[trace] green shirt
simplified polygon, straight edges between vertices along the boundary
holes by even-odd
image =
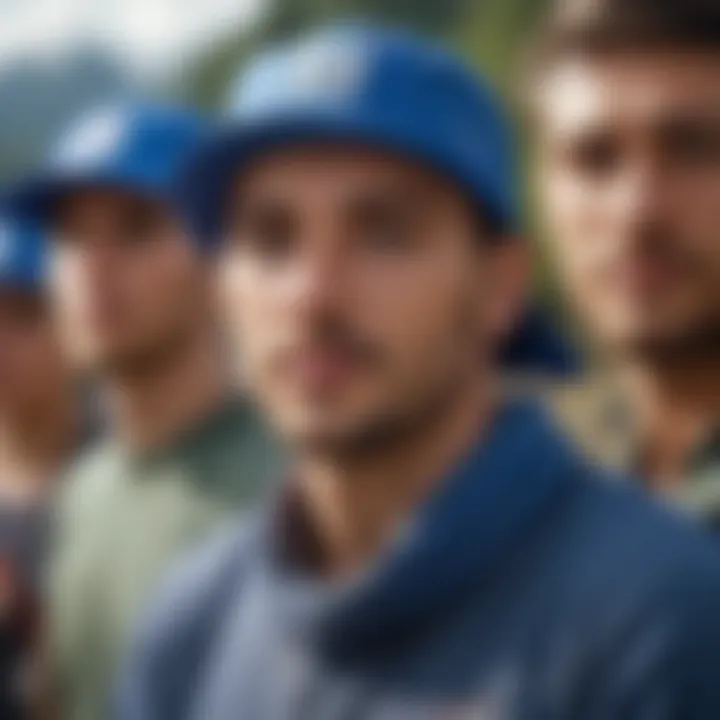
[[[234,398],[226,402],[215,414],[171,446],[144,456],[130,456],[110,440],[89,453],[72,473],[59,506],[56,544],[51,562],[51,598],[50,663],[62,720],[104,720],[119,663],[137,617],[169,563],[221,522],[246,506],[281,472],[282,454],[248,406]]]
[[[599,376],[571,386],[553,389],[548,396],[550,404],[570,436],[584,448],[591,459],[611,468],[635,475],[641,442],[626,398],[612,380]],[[715,432],[691,452],[686,461],[680,491],[668,497],[672,503],[715,528],[720,529],[720,432]]]

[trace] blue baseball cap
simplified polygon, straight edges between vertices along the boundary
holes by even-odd
[[[0,220],[0,289],[9,288],[40,292],[44,283],[45,253],[46,245],[44,235],[37,225],[17,221],[3,216]]]
[[[410,35],[359,24],[334,26],[292,43],[281,44],[254,58],[232,88],[225,125],[196,152],[179,181],[177,198],[193,227],[207,242],[217,242],[222,229],[222,215],[232,178],[252,159],[275,148],[304,141],[333,140],[358,143],[414,159],[454,180],[486,213],[487,217],[503,232],[517,227],[516,181],[509,125],[493,93],[463,64],[443,50]]]
[[[487,85],[447,51],[411,35],[360,24],[346,24],[325,29],[294,42],[280,44],[255,57],[233,85],[224,122],[215,134],[200,145],[179,174],[174,198],[195,236],[211,247],[220,241],[228,193],[237,174],[257,157],[280,148],[305,142],[340,141],[376,148],[419,162],[450,179],[473,201],[498,232],[510,234],[518,230],[520,221],[516,168],[510,124],[498,99]],[[518,330],[501,353],[504,366],[515,370],[564,375],[577,369],[576,355],[547,319],[531,307]]]
[[[169,201],[172,180],[182,162],[204,136],[206,125],[199,117],[188,111],[164,106],[136,105],[118,103],[93,110],[72,123],[52,149],[43,167],[32,177],[11,190],[6,197],[7,206],[15,217],[40,222],[46,221],[56,201],[65,194],[88,187],[103,187],[127,190]]]

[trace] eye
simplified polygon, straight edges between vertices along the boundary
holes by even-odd
[[[235,249],[269,260],[277,261],[290,255],[293,251],[297,235],[296,223],[292,214],[284,209],[275,207],[265,207],[263,208],[246,208],[236,221],[231,231],[231,236]]]
[[[720,161],[720,128],[716,124],[696,123],[683,123],[669,128],[666,134],[665,143],[671,156],[679,161],[696,165],[717,165]]]
[[[619,145],[610,134],[599,133],[580,138],[569,146],[567,153],[570,164],[585,176],[595,179],[601,179],[610,175],[615,171],[621,160],[621,153]]]
[[[120,234],[123,239],[125,244],[130,245],[140,245],[149,242],[152,236],[152,228],[143,222],[139,222],[132,220],[123,223]]]
[[[403,208],[393,206],[376,204],[358,208],[354,214],[353,222],[356,236],[363,246],[369,249],[384,252],[398,252],[410,250],[417,242],[417,234],[415,230],[415,224],[410,213]]]

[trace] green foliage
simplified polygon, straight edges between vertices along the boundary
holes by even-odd
[[[450,27],[467,5],[466,0],[276,0],[268,15],[267,29],[270,36],[275,37],[292,34],[324,22],[346,18],[364,18],[406,27],[422,32],[431,33],[441,32]]]
[[[291,36],[328,22],[346,19],[370,20],[410,29],[425,34],[452,40],[458,33],[457,28],[463,26],[470,6],[466,0],[274,0],[267,9],[264,18],[250,31],[240,31],[236,36],[218,45],[198,65],[183,91],[184,96],[202,107],[211,108],[222,102],[228,81],[237,71],[249,54],[266,43]]]

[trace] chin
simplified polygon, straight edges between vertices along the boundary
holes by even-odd
[[[311,455],[331,457],[345,456],[349,453],[354,453],[366,445],[366,439],[368,435],[368,428],[365,423],[349,421],[338,417],[326,417],[321,420],[317,418],[298,420],[291,422],[278,422],[278,428],[282,436],[301,453]]]
[[[344,429],[338,426],[316,425],[303,424],[302,426],[297,426],[285,429],[282,433],[288,441],[301,450],[310,452],[314,454],[320,452],[333,454],[335,451],[354,444],[359,433],[349,429]]]
[[[131,376],[141,374],[148,363],[146,355],[136,350],[123,347],[111,346],[113,347],[105,347],[87,355],[86,367],[102,375],[111,376]]]
[[[399,442],[405,441],[416,425],[411,419],[401,419],[385,416],[379,417],[375,416],[371,418],[341,421],[338,417],[334,422],[306,423],[289,428],[283,433],[288,441],[302,454],[342,461],[384,452]]]

